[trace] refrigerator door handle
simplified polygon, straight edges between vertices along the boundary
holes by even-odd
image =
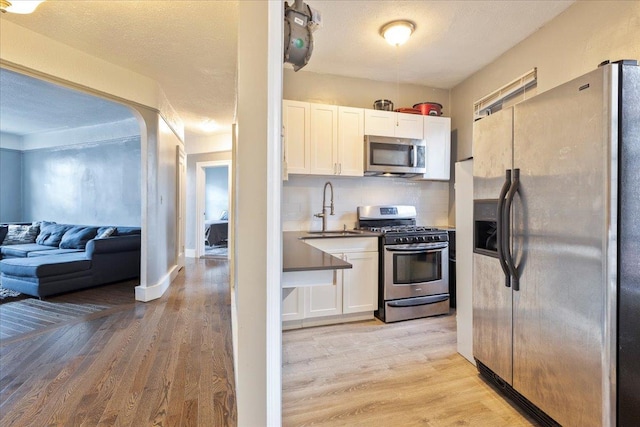
[[[506,170],[505,180],[500,193],[498,201],[497,210],[497,251],[501,267],[505,275],[505,287],[511,287],[510,275],[510,271],[508,267],[504,252],[503,244],[504,242],[504,227],[505,219],[503,215],[505,201],[505,197],[511,185],[512,170]]]
[[[511,280],[514,291],[519,291],[519,278],[517,269],[510,248],[511,209],[513,200],[519,189],[519,177],[520,169],[513,169],[513,181],[507,194],[505,203],[503,209],[503,220],[505,233],[503,233],[504,244],[503,253],[512,279]]]

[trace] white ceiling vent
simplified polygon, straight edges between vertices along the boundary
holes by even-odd
[[[506,101],[520,94],[526,94],[527,89],[534,89],[537,85],[537,67],[533,69],[521,76],[478,100],[474,104],[474,121],[478,120],[492,113],[500,110]]]

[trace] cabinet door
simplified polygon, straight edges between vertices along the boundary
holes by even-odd
[[[334,270],[334,282],[330,285],[309,286],[304,288],[304,318],[318,317],[342,314],[343,275],[343,270]],[[342,254],[331,254],[333,255],[342,258]]]
[[[287,172],[294,174],[310,174],[310,107],[309,103],[296,101],[283,100],[283,124],[285,151],[285,158],[287,166]]]
[[[451,151],[450,137],[451,119],[447,117],[424,116],[424,134],[426,142],[426,174],[424,174],[423,179],[436,180],[450,180],[450,149]]]
[[[321,175],[332,175],[337,173],[338,169],[337,163],[338,155],[337,151],[338,147],[338,107],[332,105],[310,104],[311,112],[310,144],[311,148],[311,162],[310,173]]]
[[[418,139],[423,139],[423,116],[417,114],[397,113],[396,119],[395,136],[398,137]]]
[[[358,108],[338,107],[338,171],[340,175],[351,176],[363,176],[364,148],[364,110]]]
[[[343,287],[343,314],[372,311],[377,310],[378,282],[378,252],[365,252],[363,253],[350,253],[345,255],[345,260],[353,265],[352,269],[344,270]]]
[[[299,320],[304,318],[304,288],[282,288],[282,321],[293,320]]]
[[[365,109],[365,119],[364,126],[366,135],[374,135],[391,137],[395,136],[396,118],[397,113],[386,111]]]

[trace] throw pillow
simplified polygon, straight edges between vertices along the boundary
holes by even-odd
[[[96,239],[102,239],[107,238],[113,235],[117,228],[113,227],[101,227],[97,232]]]
[[[38,236],[39,227],[31,225],[8,225],[7,235],[5,237],[2,243],[4,245],[10,245],[23,244],[34,243],[36,240],[36,236]]]
[[[59,246],[62,249],[85,249],[87,242],[95,237],[97,232],[97,227],[88,227],[76,226],[66,231],[62,237]]]
[[[74,226],[69,225],[59,224],[48,224],[41,228],[40,233],[37,237],[36,242],[41,245],[49,246],[58,247],[62,238],[66,231]]]

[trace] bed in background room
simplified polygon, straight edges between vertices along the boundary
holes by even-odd
[[[214,246],[226,245],[228,236],[228,211],[222,211],[219,219],[215,220],[205,220],[205,242],[209,247]]]

